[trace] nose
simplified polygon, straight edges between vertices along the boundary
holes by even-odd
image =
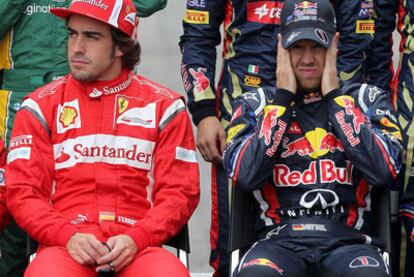
[[[81,36],[75,36],[77,37],[73,38],[70,39],[71,43],[71,50],[76,53],[83,53],[84,51],[84,44],[83,40]]]
[[[306,64],[310,64],[314,62],[315,58],[314,60],[314,53],[311,48],[305,48],[305,50],[302,57],[302,62]]]

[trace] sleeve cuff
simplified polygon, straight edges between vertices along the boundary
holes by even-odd
[[[210,116],[216,116],[216,111],[214,105],[213,107],[207,106],[203,106],[205,107],[200,107],[195,111],[192,114],[192,118],[193,122],[197,127],[198,125],[202,119],[203,119]]]
[[[77,232],[79,232],[79,230],[77,228],[70,224],[67,224],[63,226],[57,231],[56,244],[60,246],[66,247],[66,245],[69,239]]]
[[[342,93],[340,89],[338,88],[336,89],[335,89],[331,91],[326,95],[325,94],[324,98],[326,101],[330,101],[336,97],[342,95]]]
[[[129,229],[125,234],[131,237],[134,241],[139,252],[148,247],[149,245],[150,247],[150,236],[147,231],[143,228],[137,225],[133,226],[135,227]]]

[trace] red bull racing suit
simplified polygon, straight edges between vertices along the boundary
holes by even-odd
[[[228,124],[233,110],[234,99],[241,94],[258,87],[275,85],[275,79],[277,35],[280,27],[280,13],[284,1],[230,0],[225,1],[211,0],[188,0],[183,22],[184,32],[180,40],[180,47],[183,55],[181,69],[184,87],[188,95],[188,105],[195,125],[208,116],[217,116],[225,128]],[[339,47],[338,73],[344,83],[356,82],[360,83],[364,81],[378,86],[388,91],[392,74],[391,59],[391,34],[395,25],[395,0],[347,0],[345,1],[335,1],[338,31],[341,33]],[[226,175],[221,166],[214,165],[212,172],[212,201],[211,252],[210,263],[215,269],[220,268],[221,276],[227,276],[227,242],[228,202],[227,198],[228,183]],[[223,60],[219,80],[216,87],[216,48],[221,41],[220,28],[222,24],[224,29],[223,50],[222,56]]]
[[[65,246],[70,237],[77,232],[93,233],[101,242],[119,234],[129,235],[134,241],[139,252],[150,246],[159,246],[178,232],[187,223],[199,200],[199,175],[191,123],[182,97],[166,88],[125,69],[118,78],[112,81],[100,81],[89,83],[77,82],[71,75],[42,87],[26,97],[16,117],[9,148],[7,173],[7,198],[8,206],[18,224],[42,246]]]
[[[235,112],[227,129],[228,139],[223,159],[225,168],[235,185],[253,193],[258,205],[257,230],[264,233],[286,225],[286,230],[278,233],[293,238],[317,238],[332,239],[328,247],[333,247],[338,238],[344,237],[360,239],[347,243],[369,243],[377,240],[370,237],[372,233],[372,223],[370,215],[372,193],[379,187],[391,187],[401,167],[402,146],[400,129],[388,94],[374,86],[353,84],[331,92],[322,98],[318,92],[306,94],[299,92],[295,96],[289,91],[267,87],[243,94],[235,103]]]

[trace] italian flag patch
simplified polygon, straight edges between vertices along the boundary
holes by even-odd
[[[257,74],[259,71],[259,67],[257,65],[253,65],[249,64],[248,68],[248,72],[250,73]]]

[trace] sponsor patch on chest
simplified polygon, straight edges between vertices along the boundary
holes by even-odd
[[[79,104],[78,99],[75,99],[75,100],[61,104],[59,104],[58,109],[56,121],[57,129],[57,133],[60,134],[65,133],[67,130],[79,128],[81,127],[81,118]]]
[[[117,136],[102,134],[95,134],[69,139],[59,144],[54,145],[55,168],[60,169],[72,167],[80,163],[90,163],[101,162],[116,165],[127,165],[139,169],[150,170],[152,163],[152,159],[155,143],[151,141],[136,138],[121,136]]]
[[[131,126],[137,126],[147,128],[156,128],[156,103],[145,103],[143,106],[142,101],[139,101],[135,98],[125,96],[121,95],[117,95],[116,100],[116,113],[115,124],[125,124]]]

